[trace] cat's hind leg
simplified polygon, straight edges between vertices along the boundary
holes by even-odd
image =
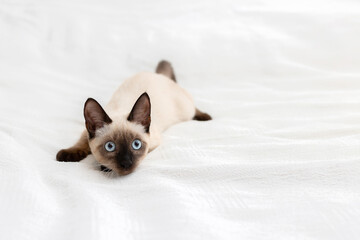
[[[90,148],[88,142],[87,131],[84,131],[81,136],[77,143],[73,146],[69,148],[60,150],[57,154],[56,157],[57,161],[66,162],[77,162],[83,159],[90,154],[91,154]]]
[[[201,121],[205,121],[212,120],[211,116],[208,114],[203,112],[196,108],[195,115],[193,118],[193,120]]]

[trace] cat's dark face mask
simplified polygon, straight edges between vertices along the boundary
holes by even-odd
[[[140,162],[147,154],[149,150],[150,110],[150,100],[147,94],[143,93],[139,98],[126,119],[111,119],[100,105],[93,99],[88,99],[84,108],[84,114],[86,122],[86,127],[89,134],[89,144],[91,151],[95,158],[102,165],[102,170],[107,171],[113,170],[122,176],[133,172]]]

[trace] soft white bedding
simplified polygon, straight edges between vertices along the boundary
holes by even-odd
[[[65,239],[343,239],[360,239],[360,5],[358,1],[286,1],[214,0],[148,1],[96,1],[74,0],[54,1],[2,0],[0,7],[0,239]],[[163,144],[149,155],[134,174],[124,177],[113,177],[99,171],[92,156],[79,163],[59,163],[54,160],[57,151],[74,143],[83,129],[84,123],[82,111],[84,101],[90,96],[105,104],[117,86],[126,78],[140,71],[153,71],[159,59],[168,59],[174,64],[179,84],[192,93],[199,108],[210,113],[215,120],[208,122],[188,122],[177,125],[165,132]]]

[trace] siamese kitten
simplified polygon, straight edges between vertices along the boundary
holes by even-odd
[[[158,65],[155,73],[140,73],[124,81],[122,85],[116,90],[108,104],[104,108],[95,100],[91,98],[87,99],[84,106],[85,129],[77,143],[71,148],[60,150],[56,157],[58,161],[69,162],[76,162],[82,160],[88,155],[92,153],[97,161],[101,164],[102,170],[108,171],[112,170],[121,175],[131,174],[145,156],[151,151],[155,149],[161,142],[161,133],[169,127],[177,123],[193,119],[203,121],[212,119],[208,114],[202,112],[196,108],[191,95],[182,88],[176,82],[175,75],[172,67],[170,63],[166,61],[161,61]]]

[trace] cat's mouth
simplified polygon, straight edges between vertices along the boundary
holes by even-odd
[[[132,168],[125,169],[121,168],[117,168],[113,169],[105,166],[103,165],[101,165],[100,168],[101,171],[104,172],[115,172],[122,176],[127,175],[131,173],[135,170],[135,166],[130,167]]]
[[[106,172],[110,172],[113,170],[111,169],[110,169],[103,165],[101,165],[100,168],[101,171]]]

